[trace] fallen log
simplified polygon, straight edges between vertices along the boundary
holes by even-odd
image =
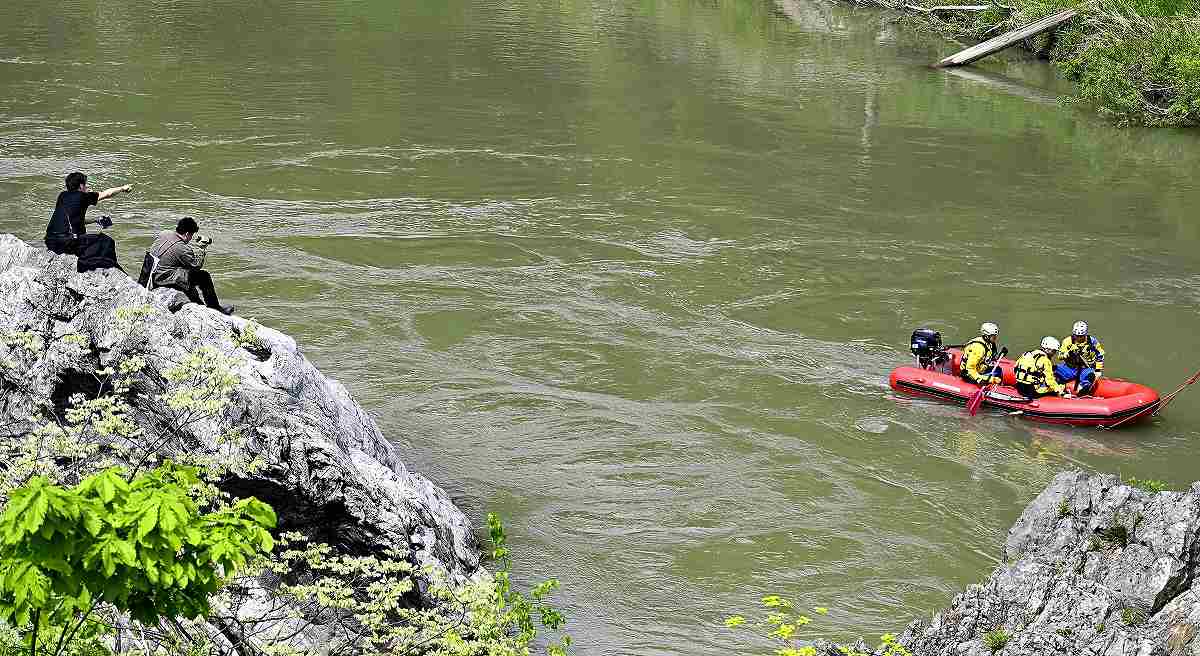
[[[1000,51],[1031,37],[1053,29],[1075,17],[1079,13],[1074,9],[1067,9],[1014,30],[1005,33],[940,60],[934,67],[948,67],[965,65]]]

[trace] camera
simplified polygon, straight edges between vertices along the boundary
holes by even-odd
[[[196,235],[195,240],[198,246],[205,248],[213,243],[213,237],[206,235]]]

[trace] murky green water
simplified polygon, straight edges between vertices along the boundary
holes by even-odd
[[[1040,485],[1061,467],[1079,466],[1187,484],[1197,477],[1198,390],[1154,424],[1119,433],[1047,428],[894,396],[885,386],[888,370],[907,359],[906,336],[921,324],[964,338],[983,319],[997,320],[1014,352],[1085,317],[1108,345],[1111,372],[1170,389],[1200,364],[1196,340],[1200,140],[1185,132],[1116,131],[1086,111],[1061,110],[1052,100],[1063,87],[1038,64],[1000,63],[958,75],[925,67],[949,49],[861,12],[809,2],[591,2],[189,1],[166,3],[83,0],[69,13],[33,0],[8,0],[0,11],[0,229],[38,242],[64,173],[82,168],[99,188],[134,181],[138,193],[109,204],[124,263],[133,268],[154,233],[188,212],[217,235],[210,267],[239,312],[293,333],[323,370],[345,382],[403,448],[408,461],[447,487],[474,518],[495,510],[507,517],[525,573],[561,577],[575,636],[586,654],[723,654],[747,641],[718,627],[725,613],[751,608],[762,593],[778,592],[833,609],[825,626],[833,636],[895,628],[938,607],[992,566],[1008,526]]]

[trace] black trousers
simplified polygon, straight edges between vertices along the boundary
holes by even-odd
[[[205,305],[210,308],[222,311],[213,283],[212,277],[208,272],[201,269],[189,269],[188,274],[188,288],[183,290],[192,302]]]
[[[48,249],[57,254],[69,254],[76,255],[78,259],[77,267],[78,273],[96,269],[109,268],[116,268],[123,271],[117,260],[115,241],[105,233],[79,235],[75,239],[48,238],[44,241]]]

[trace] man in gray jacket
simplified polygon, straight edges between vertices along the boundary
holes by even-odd
[[[153,287],[170,287],[182,291],[195,303],[202,304],[228,315],[233,313],[235,306],[219,304],[210,274],[202,269],[206,254],[206,248],[213,240],[196,238],[200,227],[192,217],[183,217],[174,231],[163,231],[151,247],[150,254],[159,259],[152,276]]]

